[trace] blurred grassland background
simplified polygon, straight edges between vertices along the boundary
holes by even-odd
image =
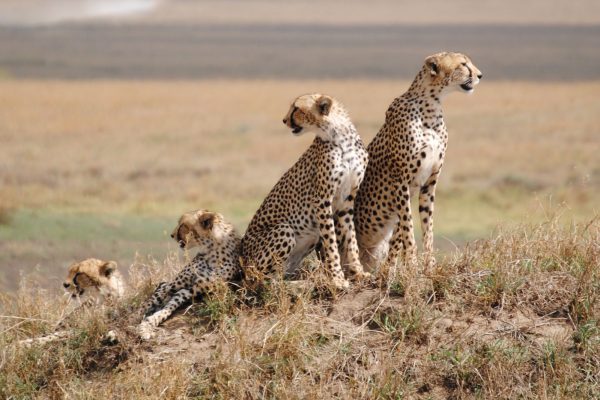
[[[466,51],[486,76],[473,95],[453,94],[445,98],[446,121],[450,136],[449,148],[436,199],[435,242],[441,256],[469,240],[490,236],[496,227],[543,220],[550,214],[561,213],[563,222],[588,221],[597,214],[600,197],[600,127],[599,12],[597,3],[589,1],[581,9],[558,2],[528,2],[515,13],[515,0],[475,10],[470,2],[428,2],[444,12],[430,13],[420,5],[387,1],[343,3],[345,12],[337,13],[342,2],[294,1],[283,4],[266,1],[191,2],[177,0],[153,4],[141,14],[93,18],[64,0],[64,10],[49,15],[39,1],[4,2],[0,11],[0,288],[14,290],[14,281],[25,274],[45,287],[58,289],[66,264],[85,257],[114,259],[127,266],[137,257],[161,258],[176,248],[168,236],[181,212],[203,207],[220,211],[243,232],[257,207],[276,181],[307,147],[313,137],[294,138],[281,120],[294,96],[315,91],[331,94],[344,103],[367,144],[378,131],[390,102],[405,91],[425,56],[443,50]]]

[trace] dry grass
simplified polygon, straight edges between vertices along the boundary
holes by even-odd
[[[301,93],[322,90],[344,101],[366,142],[370,141],[382,123],[384,112],[392,99],[406,89],[407,83],[394,81],[239,81],[127,82],[103,81],[84,82],[0,81],[0,187],[0,287],[12,289],[21,272],[37,272],[39,284],[57,288],[66,263],[92,256],[130,264],[137,252],[163,258],[172,242],[167,235],[181,212],[201,207],[218,209],[242,230],[272,185],[309,144],[311,137],[294,138],[280,121],[291,99]],[[545,219],[547,211],[562,207],[566,220],[584,221],[598,211],[600,179],[596,130],[600,120],[596,105],[599,82],[564,84],[484,81],[472,97],[454,93],[445,100],[450,139],[449,150],[436,201],[436,245],[445,252],[474,238],[488,237],[497,224],[512,221],[537,221]]]
[[[330,93],[345,103],[366,142],[370,141],[382,123],[385,110],[393,98],[406,90],[407,82],[383,81],[252,81],[158,82],[7,82],[0,82],[0,133],[4,188],[2,197],[25,208],[47,205],[88,210],[164,211],[176,204],[224,204],[228,208],[243,207],[246,203],[259,201],[280,175],[306,148],[311,137],[293,138],[280,121],[290,101],[298,94],[313,91]],[[594,99],[600,83],[541,84],[484,82],[472,97],[456,94],[448,97],[445,106],[451,139],[441,188],[449,190],[461,185],[515,188],[531,192],[541,192],[547,187],[575,189],[582,202],[591,195],[585,188],[600,184],[595,128],[600,123]],[[251,214],[251,209],[242,213],[244,220]]]
[[[136,398],[255,398],[592,398],[600,396],[600,273],[600,225],[597,219],[565,228],[555,220],[500,232],[493,239],[476,241],[441,261],[432,275],[409,279],[402,270],[390,285],[354,288],[350,293],[335,293],[320,284],[296,286],[277,280],[258,291],[219,289],[202,303],[193,305],[165,325],[156,341],[140,344],[127,326],[133,312],[156,282],[171,275],[181,262],[174,258],[149,266],[135,265],[131,274],[134,287],[123,304],[115,308],[89,313],[72,322],[73,337],[48,347],[19,348],[16,340],[47,333],[60,312],[59,301],[37,288],[22,288],[19,293],[1,298],[0,348],[0,394],[5,397]],[[116,329],[120,336],[118,344],[101,344],[101,335],[109,329]]]

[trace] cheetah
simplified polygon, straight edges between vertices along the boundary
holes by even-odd
[[[471,93],[482,78],[482,74],[466,55],[460,53],[444,52],[427,57],[422,68],[406,92],[394,100],[387,110],[385,122],[376,136],[368,146],[369,162],[364,180],[357,195],[355,219],[358,245],[361,253],[361,261],[368,271],[385,264],[394,267],[402,250],[404,262],[408,265],[416,265],[416,249],[410,203],[411,195],[419,194],[419,213],[423,234],[423,250],[426,268],[431,268],[434,263],[433,254],[433,208],[436,185],[444,160],[448,137],[443,117],[441,100],[448,92],[457,91]]]
[[[95,304],[100,306],[123,297],[126,287],[115,261],[106,261],[93,258],[89,258],[72,264],[68,270],[66,279],[63,283],[63,287],[71,299],[76,299],[79,303],[56,324],[55,332],[44,336],[23,340],[18,343],[26,347],[36,344],[44,344],[67,338],[72,334],[71,330],[66,329],[69,320],[82,310]],[[111,340],[115,335],[114,331],[110,331],[104,338]]]
[[[354,200],[366,169],[368,156],[362,141],[345,108],[341,103],[329,96],[320,94],[309,94],[300,96],[294,100],[282,122],[297,136],[309,131],[315,133],[315,139],[301,157],[280,179],[265,199],[251,221],[242,242],[242,253],[246,272],[255,267],[260,273],[271,273],[278,265],[283,267],[284,274],[290,275],[296,272],[302,259],[312,251],[318,243],[321,247],[325,268],[330,274],[334,285],[338,288],[348,288],[349,283],[344,274],[343,267],[358,279],[368,277],[360,263],[353,218]]]
[[[207,292],[218,280],[229,281],[239,278],[241,272],[240,261],[240,250],[241,238],[233,226],[225,220],[223,215],[206,210],[196,210],[182,214],[171,237],[179,243],[180,247],[189,249],[199,247],[199,252],[194,258],[171,282],[159,284],[155,291],[142,308],[145,316],[139,327],[139,332],[142,339],[148,339],[153,336],[153,329],[170,317],[172,313],[182,305],[199,295]]]
[[[116,261],[105,261],[93,258],[90,258],[79,262],[73,263],[68,270],[67,279],[63,282],[63,286],[72,298],[80,298],[85,294],[91,294],[97,303],[101,302],[106,298],[119,298],[123,296],[125,289],[125,285],[118,269]]]

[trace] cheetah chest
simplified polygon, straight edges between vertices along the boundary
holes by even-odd
[[[341,152],[335,169],[335,178],[337,182],[337,186],[333,201],[333,207],[335,211],[343,209],[345,200],[352,192],[352,190],[358,188],[363,179],[365,168],[362,155],[359,149],[355,147],[350,147]]]
[[[411,181],[411,188],[419,188],[423,186],[432,175],[439,171],[443,163],[445,149],[445,145],[437,135],[432,134],[427,136],[426,137],[416,155],[416,166],[417,170]]]

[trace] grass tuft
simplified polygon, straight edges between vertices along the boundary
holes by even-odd
[[[599,303],[600,227],[597,222],[565,228],[551,219],[543,224],[500,231],[491,239],[477,241],[439,261],[431,275],[421,276],[398,269],[398,279],[387,285],[355,287],[343,294],[330,288],[315,259],[304,274],[310,281],[287,281],[278,276],[254,287],[222,285],[165,322],[154,341],[140,342],[131,326],[139,322],[139,306],[157,283],[171,278],[185,261],[173,256],[159,262],[151,259],[137,261],[130,269],[130,292],[119,305],[92,308],[69,321],[71,337],[48,345],[18,346],[19,340],[51,333],[63,313],[65,301],[25,282],[17,294],[0,294],[0,398],[155,398],[159,395],[166,398],[498,398],[598,398],[600,394],[600,310]],[[108,342],[103,339],[108,330],[117,331],[117,342]]]

